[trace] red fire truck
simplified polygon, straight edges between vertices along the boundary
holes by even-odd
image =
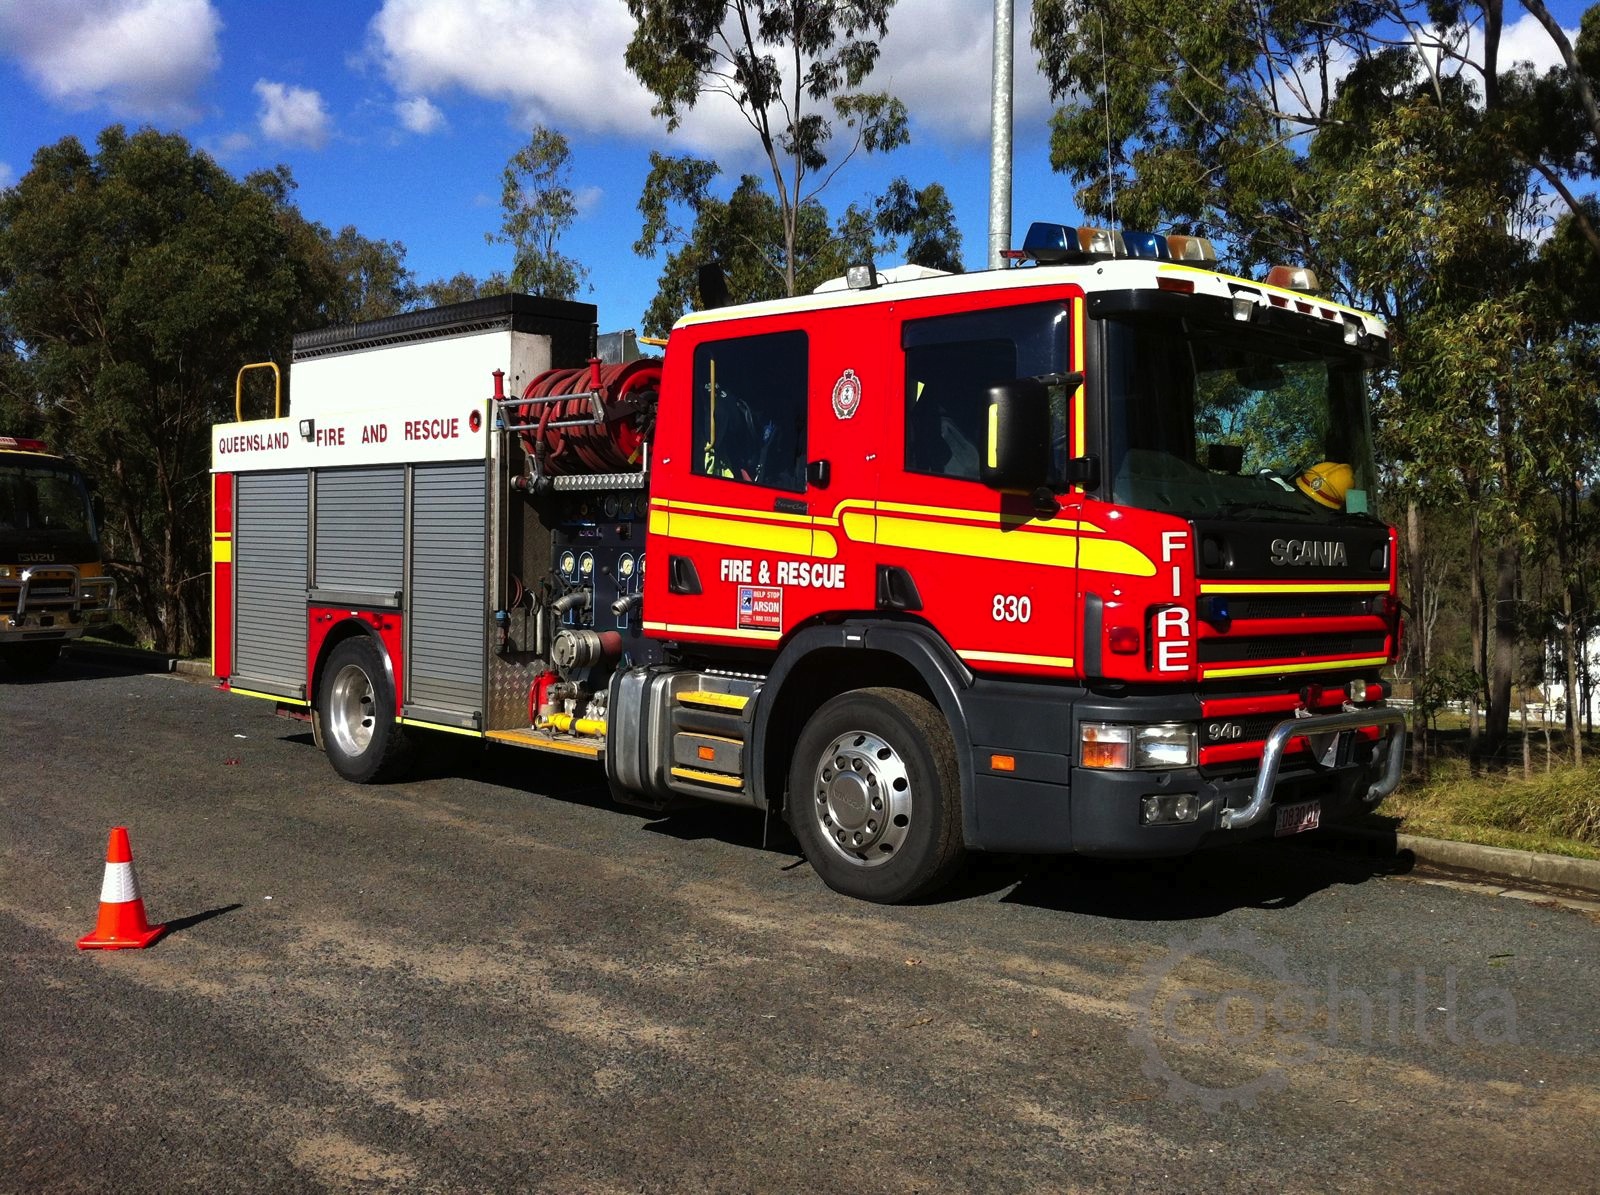
[[[596,351],[593,307],[512,294],[301,335],[294,340],[290,414],[214,429],[215,672],[224,688],[302,710],[338,773],[360,783],[396,776],[431,732],[461,735],[600,761],[618,799],[660,809],[691,799],[746,806],[785,818],[823,880],[840,891],[879,902],[909,899],[946,881],[968,849],[1151,857],[1306,830],[1369,810],[1399,779],[1404,730],[1381,675],[1400,640],[1394,531],[1376,516],[1367,373],[1386,359],[1386,329],[1373,317],[1318,296],[1306,271],[1276,269],[1265,282],[1222,274],[1205,240],[1035,224],[1015,269],[959,275],[864,268],[805,297],[699,311],[678,321],[659,359]]]

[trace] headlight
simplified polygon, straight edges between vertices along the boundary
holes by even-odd
[[[0,565],[0,579],[10,579],[13,575],[13,570],[11,566],[6,566]]]
[[[1122,770],[1158,770],[1195,766],[1198,754],[1197,731],[1192,724],[1139,725],[1112,723],[1087,722],[1080,724],[1080,763],[1087,768]]]

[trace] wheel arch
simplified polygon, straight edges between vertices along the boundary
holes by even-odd
[[[400,697],[394,666],[388,647],[377,630],[357,617],[351,616],[338,621],[328,630],[319,647],[312,668],[309,693],[311,708],[316,709],[327,662],[337,647],[350,639],[363,636],[373,641],[380,651],[390,686],[398,704]]]
[[[861,620],[802,629],[785,645],[768,674],[752,728],[750,774],[759,786],[758,799],[771,811],[783,808],[790,760],[806,721],[825,702],[844,691],[877,686],[895,687],[917,693],[934,703],[949,723],[960,766],[961,793],[971,793],[974,771],[961,694],[971,686],[974,677],[939,634],[924,624],[915,621]],[[971,800],[962,800],[962,830],[967,841],[977,841],[976,813]]]

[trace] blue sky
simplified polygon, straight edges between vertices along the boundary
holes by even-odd
[[[499,175],[536,121],[559,128],[572,143],[572,177],[583,211],[561,248],[587,265],[602,330],[638,326],[661,263],[635,257],[630,247],[640,231],[636,205],[651,149],[712,157],[730,180],[760,168],[753,136],[729,102],[708,97],[671,137],[621,63],[630,23],[620,0],[0,0],[0,187],[19,179],[36,149],[71,133],[88,144],[112,120],[181,133],[237,175],[283,162],[293,170],[302,212],[334,229],[353,224],[366,237],[400,241],[419,280],[509,268],[509,247],[484,242],[499,225]],[[986,260],[992,0],[899,0],[871,86],[887,88],[908,103],[914,142],[892,155],[853,161],[822,197],[832,211],[866,197],[895,175],[943,183],[955,201],[968,267]],[[1027,46],[1029,0],[1017,0],[1014,240],[1032,219],[1075,219],[1070,185],[1048,169],[1048,94]],[[1548,36],[1508,6],[1507,48],[1544,66],[1556,61]],[[1568,0],[1550,9],[1574,34],[1582,6]]]

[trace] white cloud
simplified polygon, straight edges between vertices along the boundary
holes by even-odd
[[[896,6],[891,12],[879,62],[866,86],[889,91],[906,103],[916,130],[954,141],[987,141],[990,134],[992,74],[993,0],[919,0],[913,5]],[[1038,58],[1031,45],[1031,4],[1015,5],[1013,59],[1013,125],[1019,138],[1030,128],[1040,128],[1052,109],[1048,84],[1038,67]]]
[[[406,131],[425,136],[437,131],[445,126],[446,120],[443,112],[425,96],[417,96],[397,101],[394,106],[395,114]]]
[[[316,90],[260,79],[252,88],[261,101],[258,117],[260,131],[268,140],[319,149],[326,143],[332,124],[321,95]]]
[[[597,186],[584,186],[576,189],[573,194],[573,201],[579,218],[585,218],[598,208],[604,196],[604,189]]]
[[[143,118],[182,118],[194,115],[196,93],[221,64],[217,38],[223,24],[211,0],[0,0],[0,51],[17,60],[29,78],[50,100],[77,110],[103,105],[117,114]]]
[[[236,131],[222,136],[209,139],[203,144],[214,157],[221,159],[234,157],[252,148],[254,143],[250,134],[242,131]]]
[[[568,134],[597,134],[661,140],[662,122],[650,114],[652,99],[626,69],[621,57],[635,26],[623,0],[386,0],[369,28],[369,53],[401,96],[435,96],[453,90],[508,104],[522,124],[546,123]],[[984,139],[988,134],[993,0],[919,0],[893,10],[880,64],[865,86],[890,90],[907,103],[918,131],[957,140]],[[751,129],[737,108],[722,96],[703,96],[669,144],[679,149],[716,155],[731,172],[755,151]],[[1018,129],[1041,122],[1050,109],[1048,90],[1030,46],[1030,6],[1020,3],[1017,21],[1015,116]]]
[[[13,170],[9,163],[0,160],[0,190],[8,188],[14,184],[17,180]]]
[[[637,135],[651,128],[650,99],[623,66],[622,55],[633,25],[621,0],[386,0],[369,29],[371,51],[398,92],[408,96],[430,96],[456,90],[508,104],[524,123],[544,122],[566,132]]]
[[[1541,75],[1549,69],[1564,65],[1560,53],[1549,34],[1532,15],[1526,15],[1502,30],[1499,57],[1502,70],[1508,69],[1513,63],[1530,62]],[[1579,30],[1575,27],[1563,30],[1570,44],[1576,44]]]

